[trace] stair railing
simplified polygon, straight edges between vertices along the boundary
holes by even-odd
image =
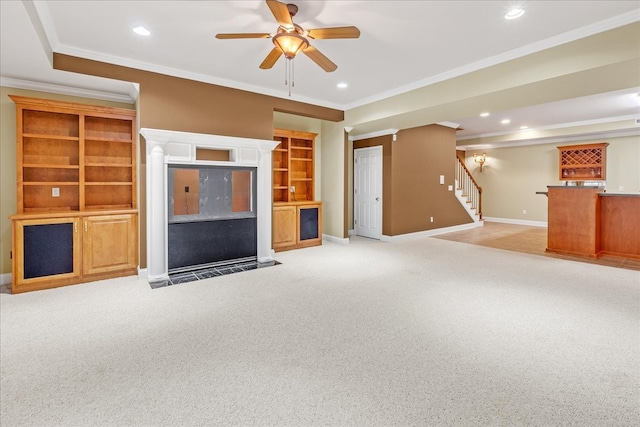
[[[463,161],[459,158],[457,158],[456,177],[458,184],[458,188],[471,204],[472,209],[475,209],[481,220],[482,218],[482,189],[473,177]]]

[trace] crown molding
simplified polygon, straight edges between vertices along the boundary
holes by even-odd
[[[481,149],[492,149],[524,146],[550,144],[591,140],[598,140],[631,136],[640,136],[640,128],[638,129],[628,129],[610,130],[598,132],[575,133],[567,136],[550,136],[517,141],[513,140],[504,142],[492,143],[483,143],[464,145],[456,145],[456,149],[463,151]]]
[[[369,133],[352,136],[348,136],[350,140],[355,141],[382,136],[389,135],[395,135],[399,130],[400,129],[390,128],[391,129],[386,129]]]
[[[476,71],[506,62],[583,38],[639,21],[638,10],[630,12],[552,37],[491,57],[462,66],[434,76],[423,79],[407,85],[371,96],[343,106],[345,111],[359,107],[418,89],[467,74]]]
[[[133,84],[131,91],[127,94],[120,94],[79,88],[70,86],[32,81],[4,77],[0,77],[0,86],[58,94],[94,99],[131,104],[136,101],[138,94],[137,88]]]
[[[639,117],[636,115],[628,115],[624,116],[620,116],[589,120],[574,122],[570,122],[546,126],[531,128],[517,132],[510,131],[481,134],[457,138],[458,141],[462,141],[475,139],[497,137],[507,135],[521,135],[526,132],[560,129],[579,127],[626,121],[635,120]]]

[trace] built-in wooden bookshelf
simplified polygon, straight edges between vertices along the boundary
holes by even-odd
[[[16,124],[17,214],[12,216],[13,226],[13,293],[135,273],[137,269],[136,137],[136,112],[132,110],[15,96],[10,96],[16,105]],[[65,244],[59,244],[40,231],[48,227]],[[46,257],[57,259],[57,266],[46,267],[44,261]],[[42,246],[41,251],[28,245]],[[59,265],[67,265],[60,272]]]
[[[314,201],[314,145],[317,134],[308,132],[284,130],[274,130],[274,140],[280,142],[273,153],[273,202]]]
[[[277,251],[320,245],[322,241],[322,206],[320,201],[316,201],[314,192],[315,180],[314,172],[315,168],[315,133],[275,129],[274,134],[274,140],[280,142],[273,152],[273,247]]]

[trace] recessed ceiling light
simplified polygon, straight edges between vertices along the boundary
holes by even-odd
[[[337,87],[341,89],[344,89],[348,87],[348,84],[344,82],[342,82],[337,84]]]
[[[143,36],[148,36],[151,34],[149,30],[142,26],[138,26],[132,29],[137,34]]]
[[[522,16],[526,12],[522,9],[518,8],[512,8],[504,17],[509,20],[516,19]]]
[[[511,122],[510,119],[504,119],[500,122],[503,124],[509,124]]]
[[[480,117],[487,117],[491,114],[488,112],[484,112],[480,114]]]

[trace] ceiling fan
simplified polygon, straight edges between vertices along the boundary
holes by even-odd
[[[295,4],[286,4],[276,0],[266,0],[267,5],[271,11],[279,25],[275,34],[263,33],[236,33],[216,34],[217,39],[266,38],[271,38],[275,46],[259,66],[262,70],[272,68],[282,54],[288,59],[292,59],[301,51],[326,72],[331,72],[337,70],[337,65],[310,44],[308,39],[331,39],[356,38],[360,37],[360,31],[354,26],[313,29],[306,30],[294,23],[292,18],[296,15],[298,8]]]

